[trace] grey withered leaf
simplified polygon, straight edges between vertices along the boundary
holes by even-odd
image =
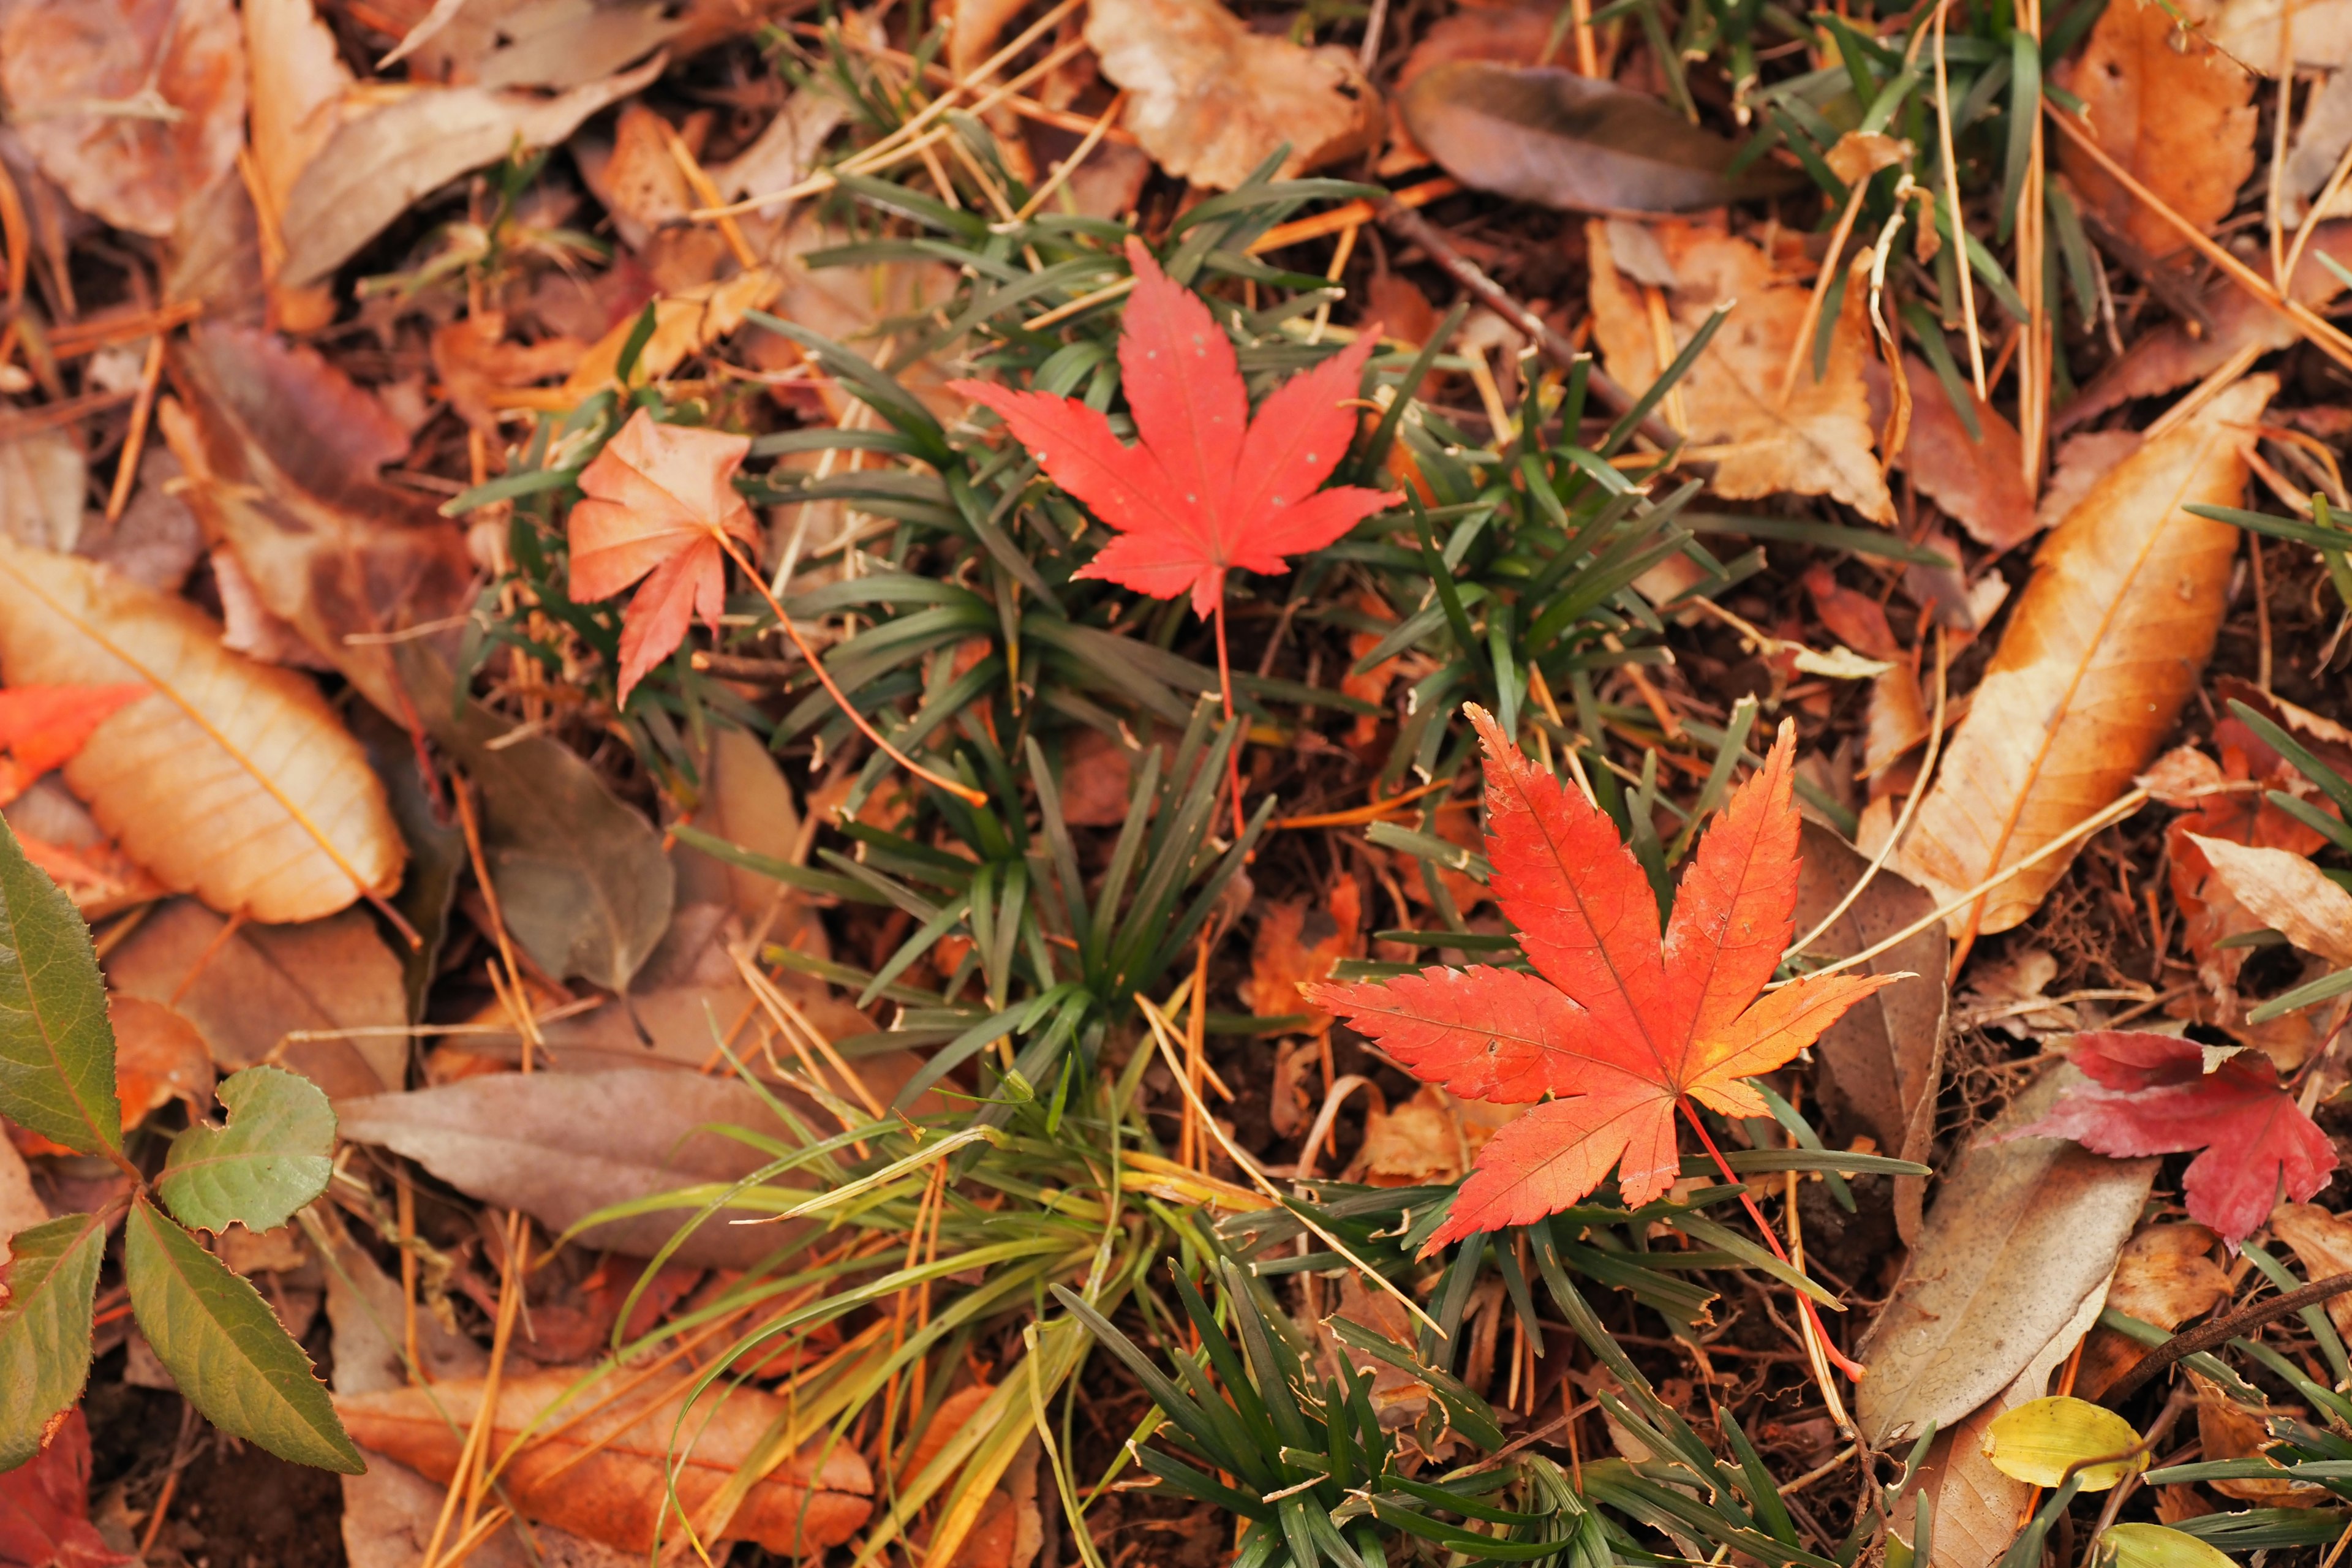
[[[1469,186],[1558,208],[1605,214],[1685,213],[1772,192],[1788,183],[1787,171],[1762,165],[1732,179],[1725,174],[1738,149],[1731,142],[1701,130],[1657,100],[1563,69],[1454,61],[1428,69],[1405,89],[1398,103],[1411,134],[1448,173]]]

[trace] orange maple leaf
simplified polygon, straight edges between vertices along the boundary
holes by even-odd
[[[147,694],[151,689],[142,683],[101,686],[63,685],[31,685],[0,690],[0,805],[14,799],[41,775],[73,758],[98,726],[123,705]]]
[[[754,515],[730,481],[750,450],[750,437],[703,428],[659,424],[642,407],[579,476],[584,497],[569,514],[570,593],[578,603],[610,598],[641,578],[646,580],[624,612],[618,700],[625,705],[635,684],[678,647],[697,615],[714,629],[725,600],[725,559],[720,534],[756,545]]]
[[[1662,1195],[1679,1174],[1674,1113],[1691,1099],[1729,1116],[1762,1116],[1769,1108],[1744,1079],[1782,1066],[1854,1003],[1899,976],[1821,975],[1764,991],[1792,933],[1799,819],[1790,803],[1794,731],[1785,724],[1763,768],[1740,788],[1701,840],[1661,942],[1656,897],[1609,817],[1528,760],[1482,709],[1467,709],[1485,743],[1493,891],[1535,971],[1431,968],[1383,983],[1315,985],[1305,992],[1311,1004],[1344,1017],[1415,1076],[1465,1097],[1506,1103],[1544,1100],[1486,1142],[1427,1251],[1472,1235],[1529,1223],[1581,1200],[1615,1167],[1623,1201],[1633,1207]]]

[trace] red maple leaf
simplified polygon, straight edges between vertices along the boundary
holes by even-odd
[[[98,726],[122,706],[147,694],[151,689],[142,683],[101,686],[37,685],[0,689],[0,805],[11,800],[42,774],[73,758]]]
[[[92,1450],[83,1413],[78,1405],[55,1425],[45,1447],[26,1464],[0,1476],[0,1565],[31,1565],[35,1568],[110,1568],[133,1560],[110,1550],[87,1516]]]
[[[580,474],[579,486],[587,498],[574,505],[567,520],[571,596],[582,603],[609,598],[641,578],[646,580],[624,612],[618,700],[623,705],[640,679],[677,647],[696,615],[714,627],[725,603],[725,552],[720,535],[754,544],[758,533],[752,512],[730,481],[750,448],[749,437],[709,429],[659,424],[642,407]]]
[[[2184,1173],[2184,1194],[2189,1217],[2216,1230],[2233,1252],[2282,1200],[2305,1202],[2326,1184],[2339,1162],[2331,1142],[2284,1090],[2269,1058],[2242,1049],[2209,1067],[2213,1051],[2193,1040],[2145,1032],[2097,1031],[2077,1035],[2067,1057],[2092,1082],[2068,1090],[2043,1118],[2008,1137],[2069,1137],[2095,1152],[2121,1158],[2202,1151]]]
[[[1231,569],[1283,574],[1286,556],[1325,547],[1395,498],[1360,486],[1318,489],[1346,453],[1356,426],[1355,398],[1364,364],[1379,339],[1377,330],[1276,390],[1252,418],[1233,345],[1199,297],[1166,276],[1139,239],[1129,237],[1126,250],[1136,279],[1118,347],[1123,386],[1140,441],[1131,447],[1116,438],[1105,416],[1077,399],[961,380],[950,386],[996,412],[1059,485],[1118,533],[1076,575],[1108,580],[1162,600],[1190,592],[1195,612],[1205,617],[1221,608],[1223,579]]]
[[[1663,1194],[1679,1174],[1674,1115],[1678,1106],[1705,1136],[1685,1096],[1728,1116],[1768,1115],[1766,1103],[1742,1079],[1782,1066],[1858,1000],[1898,977],[1837,973],[1806,978],[1761,994],[1793,932],[1799,821],[1790,801],[1794,729],[1786,723],[1763,768],[1740,787],[1709,828],[1682,881],[1662,943],[1654,893],[1608,816],[1529,762],[1481,709],[1467,709],[1485,743],[1491,887],[1536,972],[1434,967],[1383,983],[1316,985],[1305,993],[1314,1005],[1344,1017],[1413,1075],[1462,1096],[1507,1103],[1543,1100],[1486,1143],[1427,1251],[1471,1235],[1531,1222],[1578,1202],[1616,1167],[1623,1201],[1635,1206]]]

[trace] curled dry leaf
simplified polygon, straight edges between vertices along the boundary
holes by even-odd
[[[375,470],[406,453],[410,439],[380,401],[310,349],[247,327],[199,325],[173,358],[176,381],[190,394],[185,414],[166,404],[160,424],[189,479],[183,491],[211,536],[231,549],[259,607],[286,624],[315,655],[352,681],[379,710],[404,722],[409,715],[398,689],[384,635],[447,617],[468,600],[473,572],[459,529],[420,494],[379,480]]]
[[[1488,1140],[1528,1110],[1524,1105],[1503,1105],[1452,1095],[1433,1084],[1423,1084],[1405,1101],[1385,1111],[1376,1104],[1367,1110],[1363,1140],[1349,1175],[1373,1186],[1392,1187],[1455,1182],[1466,1173]]]
[[[2279,931],[2296,947],[2324,958],[2335,968],[2352,966],[2352,896],[2302,855],[2280,848],[2244,846],[2225,838],[2189,835],[2217,879],[2240,905],[2268,927]]]
[[[1783,179],[1783,172],[1769,164],[1736,181],[1727,173],[1738,148],[1703,130],[1657,99],[1566,70],[1461,60],[1426,68],[1399,97],[1399,111],[1415,141],[1457,180],[1475,188],[1566,210],[1606,214],[1669,214],[1716,207]]]
[[[2276,385],[2267,375],[2242,383],[2110,472],[2042,545],[2027,585],[1899,854],[1900,868],[1945,902],[2024,858],[2111,804],[2145,766],[2192,689],[2218,633],[2237,530],[2184,511],[2186,503],[2236,504],[2246,482],[2245,434]],[[1955,933],[2003,931],[2021,921],[2064,873],[2070,853],[2055,855],[2003,882],[1948,918]]]
[[[1360,72],[1351,51],[1330,46],[1310,48],[1254,30],[1214,0],[1096,0],[1089,7],[1084,34],[1104,77],[1129,92],[1122,123],[1166,173],[1216,190],[1237,187],[1278,150],[1287,147],[1277,179],[1324,166],[1370,146],[1385,120],[1378,95]]]
[[[636,69],[550,98],[483,87],[424,87],[338,127],[296,179],[287,197],[283,226],[288,250],[279,276],[287,285],[297,288],[321,281],[421,198],[460,174],[506,157],[518,148],[535,149],[559,143],[592,114],[636,92],[659,75],[667,61],[658,55]]]
[[[1933,1423],[1947,1428],[2004,1389],[2090,1305],[2091,1319],[2151,1188],[2158,1161],[2109,1161],[2054,1137],[2014,1140],[2011,1134],[2047,1110],[2065,1086],[2084,1081],[2076,1070],[2062,1066],[2041,1076],[1958,1159],[1945,1178],[1894,1294],[1865,1340],[1862,1358],[1871,1369],[1857,1390],[1860,1429],[1874,1446],[1885,1446]],[[2063,1357],[2084,1331],[2079,1328],[2057,1352]]]
[[[754,1483],[730,1517],[713,1510],[737,1474],[791,1418],[784,1400],[755,1388],[717,1384],[693,1399],[693,1374],[649,1383],[616,1372],[580,1385],[580,1369],[567,1367],[509,1376],[498,1384],[489,1449],[502,1456],[529,1431],[541,1433],[503,1470],[505,1487],[520,1514],[625,1550],[642,1553],[687,1535],[679,1507],[706,1541],[749,1540],[785,1556],[814,1556],[849,1539],[871,1512],[872,1478],[852,1445],[816,1438],[806,1455],[790,1458]],[[471,1379],[337,1396],[336,1408],[354,1440],[441,1482],[456,1475],[466,1435],[481,1411],[483,1383]]]
[[[2306,1276],[2314,1280],[2352,1271],[2352,1221],[2313,1204],[2291,1203],[2279,1205],[2271,1215],[2270,1225],[2273,1235],[2292,1247],[2304,1265]],[[2352,1331],[2352,1297],[2339,1295],[2327,1301],[2326,1310],[2339,1333]]]
[[[230,0],[18,0],[0,25],[0,85],[9,102],[11,124],[41,169],[81,209],[120,228],[159,238],[171,235],[183,205],[230,171],[241,142],[247,106],[247,70],[239,23]]]
[[[2197,1395],[2198,1432],[2203,1460],[2218,1461],[2262,1457],[2275,1439],[2265,1418],[2235,1404],[2221,1387],[2193,1373],[2187,1374]],[[2270,1507],[2311,1507],[2332,1500],[2334,1495],[2323,1487],[2283,1477],[2230,1478],[2207,1483],[2224,1497]],[[2301,1416],[2306,1413],[2291,1407],[2281,1414]]]
[[[754,268],[720,281],[693,286],[655,300],[655,329],[641,347],[632,378],[635,382],[658,381],[692,355],[732,333],[743,323],[748,311],[775,303],[783,286],[775,272],[766,268]],[[549,406],[567,410],[591,395],[616,384],[618,361],[635,333],[636,318],[635,314],[614,325],[579,357],[563,384],[551,395]],[[785,313],[798,321],[799,313],[787,309]]]
[[[397,885],[404,851],[365,754],[307,679],[250,663],[219,647],[219,627],[194,606],[127,582],[95,563],[0,542],[0,670],[12,683],[149,684],[154,692],[110,717],[65,770],[67,781],[123,848],[169,888],[194,893],[215,908],[265,921],[299,921],[329,915],[366,893],[388,893]]]
[[[2054,84],[2084,99],[2089,129],[2106,153],[2182,218],[2209,232],[2235,207],[2239,191],[2253,169],[2256,119],[2247,71],[2179,20],[2202,21],[2206,5],[2152,0],[2116,0],[2105,10],[2082,54],[2053,71]],[[2057,142],[2058,163],[2087,205],[2153,257],[2167,257],[2187,246],[2179,231],[2122,186],[2071,139]]]
[[[570,592],[583,602],[605,599],[645,579],[624,615],[618,699],[625,705],[635,682],[677,648],[697,615],[714,628],[724,606],[726,560],[718,537],[723,533],[757,549],[758,523],[730,481],[751,447],[749,437],[656,422],[641,407],[578,478],[583,498],[569,513]]]
[[[1678,352],[1720,303],[1734,303],[1730,316],[1675,391],[1686,414],[1686,433],[1717,466],[1712,489],[1729,500],[1790,493],[1831,495],[1881,523],[1894,521],[1893,504],[1876,458],[1862,368],[1865,356],[1864,288],[1850,288],[1831,332],[1826,374],[1814,377],[1809,343],[1787,401],[1779,397],[1781,378],[1807,310],[1809,292],[1802,285],[1776,279],[1771,260],[1755,245],[1695,224],[1669,221],[1649,230],[1677,283],[1668,293],[1675,351]],[[1618,266],[1608,224],[1588,224],[1595,333],[1612,374],[1637,394],[1655,381],[1665,364],[1639,283]]]

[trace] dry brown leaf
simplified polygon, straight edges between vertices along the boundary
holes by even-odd
[[[383,482],[375,470],[406,452],[409,438],[379,401],[314,351],[249,328],[205,325],[193,331],[173,362],[189,405],[164,405],[158,422],[191,480],[183,489],[209,536],[234,550],[261,607],[290,626],[313,652],[351,680],[381,711],[407,726],[415,721],[393,669],[385,634],[447,617],[468,600],[474,570],[457,524],[440,516],[428,496]]]
[[[2142,447],[2146,438],[2137,430],[2110,430],[2081,433],[2068,438],[2056,451],[2052,475],[2036,504],[2036,527],[2050,527],[2061,522],[2105,476]]]
[[[230,170],[241,143],[247,100],[246,60],[237,16],[229,0],[18,0],[0,26],[0,86],[8,100],[11,125],[45,174],[81,209],[120,228],[159,238],[171,235],[183,205]]]
[[[75,436],[65,430],[47,430],[0,445],[0,535],[31,546],[63,552],[73,552],[81,535],[88,483],[86,461]]]
[[[2268,375],[2242,381],[2107,475],[2042,545],[2028,584],[1899,854],[1901,868],[1946,901],[2042,847],[2113,802],[2147,764],[2192,688],[2218,632],[2238,531],[2183,510],[2185,504],[2237,505],[2248,475],[2242,445],[2276,384]],[[2072,853],[2063,853],[2014,876],[1949,918],[1954,931],[2000,932],[2021,921],[2064,873]]]
[[[1262,912],[1253,947],[1251,976],[1239,987],[1242,1001],[1260,1018],[1305,1015],[1304,1033],[1328,1034],[1333,1018],[1307,1005],[1298,987],[1327,980],[1340,959],[1361,956],[1361,895],[1355,876],[1340,871],[1322,896],[1312,900],[1283,900],[1270,904]]]
[[[274,274],[285,253],[284,225],[288,201],[295,182],[352,111],[346,96],[353,79],[341,58],[333,34],[315,12],[313,0],[249,0],[242,6],[247,58],[252,79],[250,136],[253,163],[252,195],[258,205],[265,268]],[[272,323],[294,331],[316,331],[332,320],[336,303],[331,287],[315,286],[299,289],[272,289],[270,310]]]
[[[506,341],[506,313],[493,310],[467,316],[436,329],[431,339],[431,359],[452,408],[472,427],[491,440],[499,439],[500,395],[572,370],[589,346],[567,336],[528,344]]]
[[[2231,1295],[2228,1275],[2210,1256],[2218,1237],[2207,1227],[2192,1224],[2145,1226],[2125,1247],[2107,1292],[2105,1305],[2168,1331],[2227,1302]],[[2100,1326],[2087,1337],[2074,1391],[2079,1397],[2095,1400],[2145,1357],[2148,1348],[2116,1331]]]
[[[2230,214],[2253,166],[2256,110],[2251,101],[2253,82],[2241,67],[2176,20],[2184,11],[2161,0],[2115,0],[2103,14],[2082,54],[2052,72],[2054,84],[2083,98],[2089,129],[2110,157],[2181,217],[2207,232]],[[2187,245],[2179,231],[2116,181],[2072,140],[2060,138],[2058,163],[2089,206],[2157,258],[2168,257]],[[2190,21],[2202,20],[2203,5],[2185,7]]]
[[[310,1076],[333,1097],[374,1093],[405,1081],[407,1017],[400,965],[365,912],[354,910],[297,925],[243,924],[230,936],[221,918],[191,900],[180,900],[159,906],[104,961],[113,993],[169,1006],[196,1029],[215,1063],[230,1071],[268,1060]]]
[[[1678,284],[1668,292],[1674,344],[1664,358],[1639,285],[1618,268],[1608,223],[1587,224],[1595,332],[1612,374],[1635,393],[1647,388],[1719,303],[1737,301],[1728,319],[1676,390],[1685,412],[1688,435],[1717,466],[1712,489],[1727,499],[1750,499],[1782,493],[1829,494],[1880,522],[1893,522],[1894,508],[1876,458],[1862,368],[1865,357],[1864,289],[1850,288],[1831,335],[1826,374],[1815,380],[1808,351],[1785,405],[1778,395],[1781,376],[1809,303],[1807,287],[1775,276],[1772,261],[1755,245],[1692,223],[1664,222],[1648,228]]]
[[[751,310],[764,308],[776,301],[783,287],[775,273],[767,268],[754,268],[720,282],[700,286],[653,302],[656,323],[641,349],[633,375],[634,382],[657,381],[668,374],[688,357],[737,331]],[[551,395],[550,407],[569,407],[615,383],[620,358],[635,329],[634,314],[585,351],[561,388]]]
[[[2034,500],[2024,483],[2021,439],[2014,426],[1989,404],[1969,393],[1979,436],[1971,437],[1940,375],[1913,354],[1902,360],[1912,403],[1907,437],[1895,462],[1909,473],[1920,490],[1981,544],[2005,551],[2036,530]],[[1883,430],[1892,404],[1885,365],[1874,356],[1865,365],[1874,423]]]
[[[2271,928],[2283,932],[2294,946],[2325,958],[2335,967],[2352,965],[2352,897],[2303,856],[2283,849],[2245,846],[2224,838],[2189,835],[2217,878],[2241,905]]]
[[[658,76],[667,60],[658,55],[638,69],[550,98],[478,87],[420,88],[339,126],[295,181],[287,197],[283,224],[287,252],[279,279],[297,289],[323,280],[415,203],[462,174],[506,157],[518,148],[533,149],[559,143],[592,114],[635,93]]]
[[[2261,1457],[2274,1440],[2263,1417],[2235,1404],[2220,1387],[2193,1373],[2188,1374],[2198,1396],[2198,1426],[2204,1461],[2217,1461]],[[2271,1507],[2315,1507],[2334,1500],[2326,1488],[2282,1477],[2216,1480],[2206,1483],[2225,1497]]]
[[[2310,1279],[2315,1280],[2352,1271],[2352,1221],[2313,1204],[2281,1205],[2272,1215],[2270,1224],[2274,1235],[2294,1249]],[[2340,1294],[2326,1302],[2328,1315],[2339,1332],[2352,1332],[2352,1299]]]
[[[123,849],[169,888],[194,893],[216,909],[270,922],[313,920],[341,910],[365,893],[387,894],[397,886],[405,851],[365,753],[307,679],[254,664],[219,647],[219,626],[193,606],[122,580],[93,563],[0,542],[0,669],[13,684],[147,682],[156,692],[108,719],[65,771],[67,782]]]
[[[1379,97],[1359,70],[1352,52],[1332,46],[1309,48],[1255,31],[1214,0],[1093,0],[1084,32],[1106,78],[1129,92],[1122,123],[1168,174],[1221,191],[1237,187],[1280,149],[1289,148],[1275,176],[1284,179],[1335,162],[1370,146],[1385,123]]]
[[[503,1474],[509,1494],[523,1515],[639,1553],[684,1537],[683,1522],[666,1497],[666,1476],[674,1481],[677,1502],[709,1540],[750,1540],[782,1554],[813,1553],[847,1541],[871,1513],[872,1478],[851,1445],[815,1439],[807,1456],[790,1458],[752,1487],[730,1520],[714,1519],[708,1510],[774,1427],[791,1419],[785,1401],[756,1388],[716,1386],[688,1405],[692,1376],[630,1389],[635,1378],[617,1373],[592,1382],[567,1400],[583,1368],[511,1374],[499,1384],[489,1450],[499,1454],[541,1422],[554,1431],[523,1449]],[[355,1441],[444,1483],[456,1473],[466,1432],[481,1408],[482,1384],[471,1379],[336,1397],[337,1411]]]
[[[1350,1173],[1373,1186],[1398,1186],[1448,1183],[1464,1176],[1479,1150],[1495,1133],[1528,1109],[1525,1105],[1498,1105],[1452,1095],[1425,1083],[1407,1100],[1388,1110],[1376,1106],[1368,1112],[1364,1138]]]

